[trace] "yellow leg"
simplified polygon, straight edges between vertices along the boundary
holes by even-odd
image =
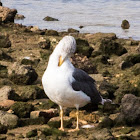
[[[79,110],[77,110],[76,115],[77,119],[77,123],[76,130],[79,130]]]
[[[63,110],[61,105],[60,108],[60,115],[61,125],[59,129],[59,130],[64,131],[63,122]]]

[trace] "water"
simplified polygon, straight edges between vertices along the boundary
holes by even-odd
[[[127,38],[132,37],[133,39],[140,40],[140,0],[1,0],[4,6],[17,9],[19,14],[23,14],[26,18],[23,20],[18,20],[14,21],[17,23],[21,23],[28,26],[30,25],[37,26],[41,29],[53,29],[59,31],[67,31],[68,28],[73,28],[77,29],[82,33],[92,33],[101,32],[108,33],[112,32],[117,34],[118,38],[119,37]],[[121,22],[125,19],[129,20],[130,25],[130,29],[125,30],[121,29]],[[47,22],[42,19],[47,16],[50,16],[59,19],[59,21],[51,21]],[[80,25],[84,26],[84,28],[80,29],[79,28]]]

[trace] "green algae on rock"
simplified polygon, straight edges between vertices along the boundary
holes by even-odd
[[[14,103],[11,107],[11,110],[13,110],[15,115],[16,115],[20,118],[25,118],[30,117],[30,113],[33,109],[33,106],[31,104],[24,102],[18,102]]]
[[[32,130],[26,133],[26,138],[29,138],[37,136],[37,129],[33,129],[35,130]]]

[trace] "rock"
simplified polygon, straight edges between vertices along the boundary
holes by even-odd
[[[91,43],[95,45],[98,45],[98,42],[99,44],[102,39],[114,40],[117,39],[116,34],[114,33],[99,33],[101,32],[93,34],[88,34],[85,36],[89,43]]]
[[[7,127],[1,124],[0,125],[0,134],[6,134],[7,132]]]
[[[130,126],[134,124],[140,124],[140,107],[139,109],[140,103],[140,97],[137,97],[131,94],[126,94],[122,99],[122,103],[121,112],[115,120],[116,125],[122,125],[126,124]]]
[[[96,82],[103,82],[104,80],[104,76],[103,78],[102,74],[90,74],[89,76],[93,78]]]
[[[4,51],[0,50],[0,60],[3,60],[12,61],[12,60],[11,56],[7,55]]]
[[[0,35],[0,48],[7,48],[11,47],[11,41],[9,39],[9,35]]]
[[[32,130],[26,133],[26,138],[29,138],[37,136],[37,129],[33,129],[35,130]]]
[[[89,43],[85,40],[79,38],[77,39],[76,40],[77,47],[76,52],[82,54],[83,55],[87,55],[85,56],[90,57],[92,53],[93,49],[93,48],[89,46]]]
[[[39,31],[39,27],[37,26],[33,26],[30,30],[33,32],[35,32]]]
[[[79,31],[75,29],[71,28],[69,28],[68,31],[68,33],[79,33]]]
[[[127,53],[127,51],[122,45],[118,43],[113,40],[107,39],[102,39],[100,42],[99,46],[99,50],[102,54],[109,55],[115,54],[116,55],[120,56],[126,53]]]
[[[29,118],[20,118],[19,121],[19,127],[27,126],[32,125],[42,125],[46,123],[46,121],[44,117],[40,117],[38,118],[33,118],[35,119]]]
[[[52,52],[49,50],[41,50],[40,53],[40,55],[43,60],[47,60],[48,61],[49,60],[49,56],[50,56]]]
[[[112,135],[110,130],[106,128],[102,128],[104,129],[94,130],[93,133],[93,139],[102,140],[114,140],[115,139],[113,135]]]
[[[83,70],[89,74],[97,74],[98,73],[97,69],[95,65],[91,60],[90,62],[90,59],[83,55],[79,54],[75,54],[72,58],[72,64],[77,68],[79,68]]]
[[[126,63],[126,61],[122,61],[119,65],[120,69],[123,70],[132,66],[132,64],[131,63],[127,61]]]
[[[5,101],[0,101],[0,110],[9,110],[10,108],[15,102],[14,100],[3,100]]]
[[[0,118],[0,123],[8,128],[13,128],[17,127],[18,123],[18,117],[16,115],[9,113],[8,113],[4,111],[1,111],[0,109],[0,116],[1,120]]]
[[[80,25],[82,26],[79,26],[80,29],[84,28],[84,26]]]
[[[140,75],[140,64],[135,64],[133,67],[132,72],[133,72],[135,76]]]
[[[49,21],[60,21],[58,19],[50,17],[51,16],[48,16],[46,17],[42,20]]]
[[[122,29],[129,29],[130,25],[128,21],[127,20],[123,20],[121,25]]]
[[[46,136],[58,136],[56,137],[61,136],[66,136],[66,132],[58,130],[59,129],[53,128],[44,128],[44,129],[40,131]]]
[[[31,104],[24,102],[17,102],[13,104],[10,109],[14,112],[14,114],[18,116],[20,118],[25,118],[30,117],[30,113],[33,109],[33,106]]]
[[[10,8],[0,6],[0,17],[2,18],[2,22],[6,23],[9,22],[14,22],[14,18],[17,12],[17,10],[15,9],[8,9]]]
[[[46,30],[45,35],[50,36],[58,36],[58,32],[54,30]]]
[[[111,128],[113,125],[113,119],[112,121],[109,117],[105,116],[107,117],[104,117],[100,123],[98,124],[98,128]]]
[[[0,101],[11,99],[9,100],[16,100],[14,101],[19,100],[19,97],[15,92],[10,86],[5,86],[1,88],[0,91]]]
[[[108,96],[110,96],[107,98],[112,99],[114,96],[114,92],[119,88],[117,86],[105,81],[104,81],[100,84],[99,89],[102,91],[107,91],[108,92]]]
[[[14,82],[16,84],[27,85],[32,84],[35,80],[36,82],[36,80],[38,76],[36,72],[31,66],[27,65],[28,66],[24,65],[20,65],[16,63],[15,63],[11,66],[12,67],[8,69],[8,72],[10,80]]]
[[[134,123],[139,124],[140,124],[140,107],[139,109],[140,103],[140,97],[136,97],[136,96],[131,94],[127,94],[122,98],[122,102],[121,115],[122,113],[125,117],[126,123],[131,125],[132,124],[136,124]]]
[[[15,17],[16,20],[22,20],[26,17],[24,15],[16,14]]]
[[[132,54],[128,55],[125,59],[125,62],[129,63],[131,66],[136,65],[134,64],[140,63],[140,54],[139,53],[137,54]]]
[[[8,67],[0,64],[0,78],[4,78],[7,77],[8,72],[7,68]]]
[[[40,48],[45,49],[50,49],[50,44],[51,46],[50,41],[51,40],[45,40],[40,42],[38,43],[40,44],[38,44]]]
[[[25,101],[38,99],[47,98],[47,97],[43,89],[39,88],[38,86],[32,85],[30,86],[21,86],[19,90],[18,89],[17,93],[20,97],[22,101]]]
[[[134,131],[135,129],[131,127],[125,127],[121,129],[120,132],[124,134],[128,134]]]
[[[47,120],[48,120],[53,117],[54,117],[58,114],[58,110],[56,109],[50,109],[48,110],[34,111],[33,110],[30,114],[30,118],[34,119],[35,118],[43,117]]]
[[[37,59],[29,57],[25,57],[21,60],[21,64],[26,65],[30,65],[37,66],[40,61],[40,59]]]
[[[0,140],[7,140],[7,136],[5,135],[0,135]]]
[[[54,117],[50,119],[47,124],[52,128],[59,128],[61,123],[60,121],[60,117]],[[64,128],[70,128],[72,125],[72,118],[65,116],[63,117],[64,121]]]

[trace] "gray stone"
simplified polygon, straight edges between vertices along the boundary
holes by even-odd
[[[11,99],[9,100],[19,100],[19,97],[15,92],[10,86],[5,86],[1,88],[0,91],[0,101]]]
[[[15,9],[8,9],[10,8],[0,6],[0,17],[2,18],[2,22],[6,23],[9,22],[14,22],[14,18],[17,12],[17,10]]]
[[[32,67],[33,66],[27,65],[20,65],[16,63],[14,63],[8,70],[9,77],[11,81],[12,81],[16,84],[27,85],[32,84],[35,80],[36,82],[36,80],[38,76],[36,72]]]
[[[4,111],[1,111],[0,109],[0,119],[1,117],[0,122],[1,124],[9,128],[13,128],[17,127],[18,123],[18,117],[16,115],[9,113],[8,113]]]

